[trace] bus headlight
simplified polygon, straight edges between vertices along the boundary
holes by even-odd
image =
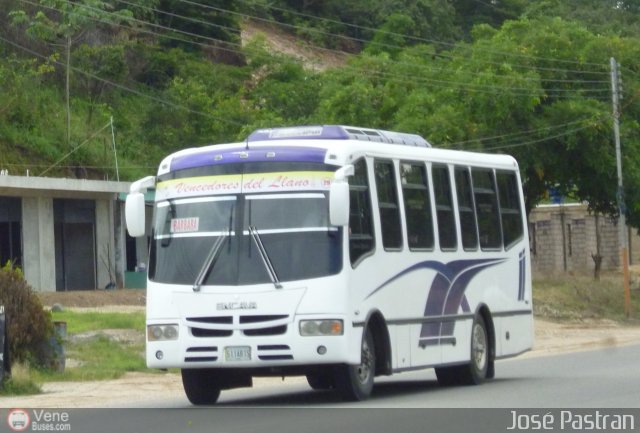
[[[177,340],[178,336],[178,325],[169,324],[167,325],[149,325],[147,328],[147,333],[148,341],[158,341]]]
[[[299,325],[300,335],[305,336],[322,336],[343,335],[343,321],[338,319],[329,319],[327,320],[302,320]]]

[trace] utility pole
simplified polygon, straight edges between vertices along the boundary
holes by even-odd
[[[624,311],[626,316],[630,317],[631,307],[629,276],[628,237],[625,214],[626,210],[624,199],[620,134],[619,122],[620,118],[620,101],[621,97],[620,92],[620,72],[616,60],[612,57],[610,61],[614,128],[614,134],[616,154],[618,184],[617,189],[617,201],[619,213],[618,233],[620,250],[621,263],[623,271]]]

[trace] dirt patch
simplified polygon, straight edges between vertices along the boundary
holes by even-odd
[[[97,308],[109,306],[127,306],[144,307],[146,299],[146,291],[141,289],[116,289],[112,290],[89,290],[77,291],[55,292],[38,292],[37,294],[43,305],[50,308],[55,304],[58,304],[65,308],[75,307],[76,308]]]
[[[54,408],[97,407],[153,407],[156,400],[163,400],[184,395],[180,375],[173,373],[127,373],[121,379],[95,382],[51,382],[43,385],[43,394],[25,397],[8,397],[0,398],[0,407],[31,407]],[[538,319],[535,322],[536,341],[533,350],[523,356],[528,357],[542,356],[584,350],[621,346],[640,342],[640,326],[625,326],[612,322],[603,321],[587,323],[556,323]],[[257,378],[254,382],[254,387],[267,386],[282,382],[282,378]],[[285,383],[307,383],[303,377],[286,378]],[[119,338],[123,336],[110,335],[111,338]]]
[[[244,45],[254,37],[260,34],[264,35],[269,48],[275,52],[292,57],[300,61],[308,69],[319,71],[343,66],[349,61],[349,55],[340,51],[322,48],[305,44],[302,39],[266,23],[253,21],[246,21],[242,27],[241,37]]]
[[[95,382],[51,382],[43,385],[43,393],[35,396],[7,397],[0,398],[0,407],[38,407],[57,408],[92,407],[152,407],[154,400],[160,400],[183,394],[180,375],[173,373],[127,373],[121,379]],[[640,343],[640,326],[629,326],[611,321],[599,320],[587,320],[562,323],[536,318],[535,323],[535,342],[533,350],[522,356],[532,357],[602,348],[611,348]],[[46,306],[58,303],[68,308],[105,311],[129,309],[138,310],[143,308],[145,300],[145,290],[98,290],[94,291],[44,293],[37,294]],[[123,330],[112,330],[99,333],[108,338],[127,343],[143,341],[144,336],[142,332]],[[267,386],[283,380],[279,378],[259,378],[254,381],[254,387]],[[285,383],[306,383],[303,377],[287,378]],[[69,337],[81,339],[97,337],[92,332]]]

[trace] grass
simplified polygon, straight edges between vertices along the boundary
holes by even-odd
[[[39,393],[41,384],[52,381],[83,381],[117,379],[127,372],[140,371],[147,371],[144,358],[144,343],[145,321],[144,312],[122,313],[109,313],[67,311],[52,313],[53,320],[67,322],[67,337],[64,342],[65,356],[67,360],[67,366],[63,372],[23,366],[18,366],[12,370],[12,376],[0,390],[0,395],[22,395]],[[106,330],[124,330],[127,337],[124,341],[117,341],[109,335],[114,333]]]
[[[640,291],[637,287],[637,283],[631,282],[631,313],[628,318],[625,314],[623,282],[621,275],[616,273],[606,273],[601,276],[600,280],[594,280],[592,276],[585,275],[540,277],[534,279],[533,284],[534,311],[537,316],[560,321],[590,320],[594,319],[619,321],[623,323],[640,324]]]
[[[37,384],[33,377],[32,370],[23,365],[14,365],[12,368],[11,377],[5,381],[2,387],[0,387],[0,396],[7,395],[29,395],[41,393],[40,385]]]
[[[130,371],[147,371],[144,359],[144,340],[145,318],[143,312],[126,313],[65,311],[52,314],[54,321],[64,321],[67,325],[67,339],[64,345],[66,357],[73,359],[73,364],[69,363],[63,373],[16,366],[13,370],[11,378],[0,391],[0,395],[21,395],[39,393],[41,383],[52,381],[78,381],[115,379]],[[622,277],[618,274],[603,274],[598,282],[590,276],[552,276],[533,279],[534,309],[536,316],[558,321],[611,320],[634,325],[640,324],[640,292],[637,282],[633,282],[631,295],[632,305],[630,318],[625,316]],[[106,330],[127,330],[127,335],[139,333],[135,341],[119,342],[108,336]]]
[[[76,334],[91,331],[110,329],[137,329],[144,333],[145,325],[145,317],[144,312],[124,313],[81,312],[70,311],[52,313],[52,317],[54,321],[63,321],[67,323],[67,334]]]

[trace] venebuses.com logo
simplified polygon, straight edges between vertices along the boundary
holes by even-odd
[[[7,419],[7,424],[13,432],[38,431],[71,431],[70,414],[66,411],[46,409],[31,409],[31,411],[20,409],[12,409],[8,412]]]
[[[20,409],[13,409],[9,411],[7,418],[7,423],[10,429],[15,432],[24,432],[29,428],[31,420],[28,412],[24,410]]]

